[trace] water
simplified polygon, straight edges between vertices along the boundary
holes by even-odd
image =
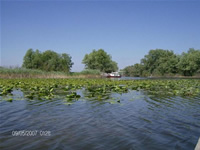
[[[187,150],[193,150],[200,135],[200,96],[191,98],[187,97],[162,97],[150,96],[143,92],[139,91],[129,91],[128,93],[122,94],[112,93],[111,97],[119,98],[121,102],[113,105],[105,101],[93,99],[88,100],[82,99],[71,105],[64,105],[62,99],[54,100],[47,100],[43,101],[39,100],[15,100],[12,102],[0,101],[0,150],[30,150],[34,149],[41,150],[45,149],[74,150],[88,150],[92,149],[103,150],[168,150],[176,149]],[[14,132],[22,130],[31,131],[37,131],[36,136],[13,136]],[[46,133],[46,135],[41,135],[39,132]],[[22,95],[24,94],[19,92],[17,93]]]
[[[111,78],[111,80],[138,80],[147,79],[152,80],[156,79],[154,80],[158,79],[167,80],[168,79],[172,79],[176,80],[181,79],[190,79],[191,80],[196,79],[200,79],[199,77],[193,77],[195,78],[187,77],[126,77],[122,76],[121,78]]]
[[[126,77],[122,76],[121,78],[110,78],[110,80],[135,80],[148,79],[147,77]]]

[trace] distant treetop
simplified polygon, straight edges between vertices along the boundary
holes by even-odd
[[[69,55],[65,53],[61,54],[59,54],[51,50],[48,50],[44,52],[43,53],[38,50],[35,51],[31,49],[28,49],[23,59],[23,63],[22,67],[29,69],[38,69],[46,71],[55,71],[70,72],[71,66],[72,68],[73,63],[70,56]]]
[[[83,64],[85,64],[85,68],[87,69],[91,69],[100,70],[101,72],[105,72],[109,73],[110,72],[117,71],[118,69],[117,63],[114,61],[112,61],[112,59],[110,55],[106,53],[103,49],[98,49],[100,50],[93,50],[90,54],[86,54],[83,60],[82,61]]]
[[[200,50],[195,50],[194,48],[190,48],[187,53],[182,53],[181,55],[177,55],[172,51],[160,49],[150,50],[148,54],[143,57],[145,58],[141,59],[141,64],[137,64],[130,66],[128,66],[123,69],[125,75],[128,76],[149,76],[153,75],[158,76],[170,75],[168,76],[175,75],[192,76],[196,74],[200,74]]]

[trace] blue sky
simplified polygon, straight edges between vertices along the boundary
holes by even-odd
[[[141,62],[139,60],[145,56],[150,49],[154,49],[159,48],[173,50],[176,54],[180,54],[190,48],[200,49],[200,1],[173,1],[171,0],[141,1],[64,1],[27,1],[1,1],[1,61],[1,66],[22,66],[23,58],[28,48],[39,49],[40,51],[53,50],[59,53],[69,53],[74,63],[72,71],[79,71],[83,70],[84,66],[81,62],[85,54],[90,52],[94,49],[103,49],[112,56],[112,59],[117,62],[120,69],[126,66]]]

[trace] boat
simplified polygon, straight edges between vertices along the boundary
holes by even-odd
[[[106,77],[109,78],[121,78],[121,75],[117,72],[111,72],[113,73],[108,73]]]
[[[200,150],[200,137],[199,139],[196,146],[194,150]]]

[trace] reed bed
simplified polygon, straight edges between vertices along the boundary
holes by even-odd
[[[40,70],[33,69],[17,68],[6,68],[0,67],[0,78],[10,79],[13,78],[100,78],[100,72],[96,70],[84,70],[81,72],[73,72],[69,73],[61,72],[53,72],[55,71],[48,72]]]

